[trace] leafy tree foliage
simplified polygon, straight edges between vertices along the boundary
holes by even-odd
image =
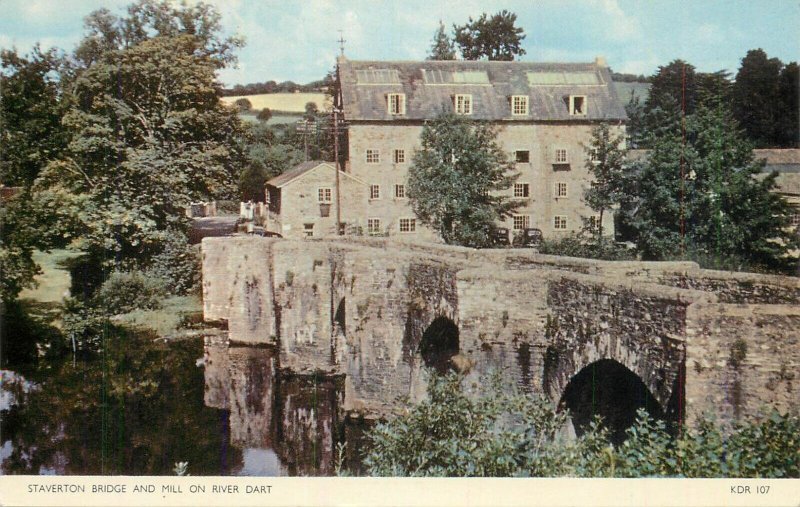
[[[408,176],[408,195],[412,208],[419,219],[439,233],[446,243],[477,247],[488,245],[495,222],[508,216],[520,203],[497,193],[509,189],[518,175],[513,172],[513,165],[496,141],[496,134],[489,124],[475,123],[453,113],[443,113],[424,126],[421,136],[421,149],[415,152]]]
[[[249,99],[245,98],[240,98],[235,101],[235,105],[240,112],[247,112],[252,110],[252,104]]]
[[[265,182],[293,167],[304,160],[304,153],[286,139],[286,131],[276,131],[262,123],[258,124],[251,124],[247,129],[245,139],[245,167],[239,177],[239,189],[243,199],[247,200],[264,201]]]
[[[271,110],[268,108],[263,108],[256,116],[258,120],[262,122],[266,122],[270,119],[271,119],[273,115]]]
[[[429,60],[455,60],[455,51],[454,44],[445,31],[444,25],[440,19],[439,27],[434,36],[429,56],[426,58]]]
[[[797,103],[798,97],[797,66],[784,68],[784,64],[777,58],[771,58],[760,48],[748,52],[741,62],[733,89],[733,110],[736,118],[757,147],[796,146],[798,141],[796,134],[798,118]]]
[[[512,61],[515,57],[524,55],[525,51],[521,46],[522,41],[526,36],[522,28],[515,26],[517,15],[511,12],[503,10],[489,17],[484,12],[476,21],[470,17],[467,24],[460,26],[454,25],[454,39],[463,58],[467,60],[477,60],[483,58],[490,60]]]
[[[623,188],[624,166],[627,151],[624,147],[624,138],[613,134],[608,124],[602,123],[593,130],[591,139],[586,149],[587,153],[586,168],[593,179],[593,183],[584,193],[584,200],[595,211],[599,213],[599,222],[597,226],[597,238],[599,244],[603,239],[603,228],[605,212],[618,205],[623,198],[621,194]]]
[[[372,443],[365,461],[368,474],[380,476],[473,476],[665,477],[800,477],[800,456],[797,452],[800,416],[793,413],[782,415],[774,412],[751,422],[722,426],[702,417],[693,428],[684,427],[676,437],[671,436],[664,422],[651,419],[644,410],[640,411],[634,425],[628,429],[626,441],[616,447],[609,442],[607,431],[595,420],[582,436],[572,441],[562,438],[560,430],[567,422],[567,414],[555,411],[550,402],[506,388],[502,388],[496,379],[480,383],[491,387],[481,394],[466,391],[457,375],[433,378],[429,386],[427,400],[409,409],[407,413],[377,426],[367,434]]]
[[[0,159],[0,182],[6,185],[30,187],[46,163],[59,155],[67,143],[67,136],[61,124],[63,105],[59,98],[60,90],[57,74],[61,66],[61,58],[54,49],[44,52],[36,45],[27,57],[19,56],[15,50],[5,50],[0,53],[2,68],[0,75],[0,143],[3,147]]]
[[[84,225],[87,248],[103,252],[112,259],[147,259],[158,252],[166,237],[186,229],[182,211],[188,202],[232,195],[239,156],[235,140],[239,133],[239,123],[233,111],[220,104],[215,74],[220,61],[205,51],[202,39],[187,34],[175,36],[157,36],[121,50],[114,49],[106,51],[75,79],[72,92],[73,105],[63,120],[73,136],[63,159],[49,165],[42,175],[40,187],[56,192],[65,198],[62,206],[73,209]]]
[[[732,115],[720,99],[713,103],[709,100],[700,104],[695,113],[686,118],[686,143],[683,142],[679,117],[674,107],[660,110],[659,129],[648,133],[648,142],[652,148],[648,158],[636,164],[623,187],[631,198],[623,201],[624,221],[635,229],[637,245],[644,256],[651,259],[675,258],[687,255],[705,263],[712,261],[717,263],[717,267],[787,269],[787,251],[797,246],[797,238],[788,230],[790,209],[784,198],[774,192],[776,174],[762,175],[763,162],[754,159],[751,145],[745,141]],[[685,244],[681,237],[681,216],[685,222]],[[685,178],[681,180],[681,159]]]

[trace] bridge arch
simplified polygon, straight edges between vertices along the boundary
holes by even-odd
[[[448,372],[453,366],[451,362],[452,357],[459,353],[460,348],[459,337],[459,328],[453,320],[445,316],[439,316],[433,320],[423,333],[419,345],[419,352],[425,365],[440,374]]]

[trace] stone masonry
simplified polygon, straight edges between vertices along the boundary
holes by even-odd
[[[747,418],[768,407],[796,408],[796,372],[800,370],[800,281],[795,278],[702,270],[695,263],[611,262],[548,256],[525,250],[479,250],[385,239],[296,240],[236,237],[203,239],[203,282],[205,319],[227,322],[231,343],[271,344],[277,347],[279,368],[301,374],[318,373],[344,375],[344,410],[382,416],[403,406],[398,400],[421,400],[430,374],[419,351],[422,338],[435,320],[444,319],[458,327],[458,354],[469,378],[477,382],[485,374],[496,370],[527,392],[538,392],[559,403],[573,377],[599,360],[613,360],[639,378],[663,411],[689,420],[706,411],[728,420]]]

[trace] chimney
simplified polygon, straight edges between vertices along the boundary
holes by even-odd
[[[595,65],[599,67],[607,67],[607,65],[606,60],[604,56],[596,56],[595,61]]]

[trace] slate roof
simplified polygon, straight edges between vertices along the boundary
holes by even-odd
[[[473,99],[473,113],[468,117],[479,120],[523,121],[626,120],[627,116],[613,85],[608,68],[591,63],[552,63],[477,61],[352,61],[340,57],[340,75],[345,118],[350,121],[375,121],[422,120],[435,118],[443,109],[453,111],[452,97],[456,94],[471,94]],[[387,112],[387,93],[404,93],[406,97],[406,115],[392,116]],[[510,102],[511,95],[529,95],[529,116],[512,116]],[[568,95],[587,95],[587,115],[571,116],[568,109]],[[443,80],[438,84],[432,84],[431,75],[450,75],[454,73],[466,73],[468,83],[454,83],[452,78]],[[585,84],[556,84],[559,75],[565,76],[564,82]],[[539,77],[529,79],[529,72]]]
[[[335,171],[334,163],[317,160],[315,161],[309,161],[301,163],[289,170],[267,181],[265,185],[281,188],[307,173],[323,165],[328,167],[331,171]],[[341,170],[339,174],[363,184],[367,184],[365,182]]]

